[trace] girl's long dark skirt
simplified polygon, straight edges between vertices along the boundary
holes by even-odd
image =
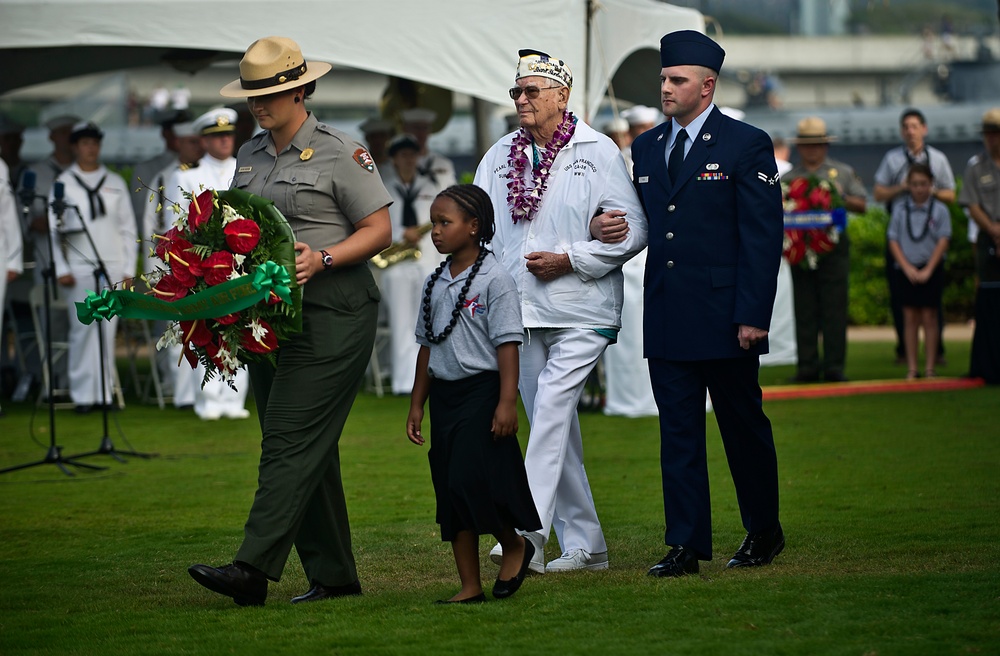
[[[500,377],[498,372],[484,372],[468,378],[453,381],[432,379],[429,392],[429,407],[431,430],[430,448],[428,455],[437,504],[436,521],[440,524],[442,541],[453,541],[460,530],[469,530],[478,535],[495,534],[507,526],[526,531],[540,530],[541,526],[529,488],[521,451],[516,436],[494,438],[490,429],[500,393]]]

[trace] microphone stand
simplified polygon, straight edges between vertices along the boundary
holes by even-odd
[[[102,417],[103,427],[103,433],[98,449],[72,456],[72,458],[80,458],[98,455],[108,455],[123,463],[128,462],[120,455],[125,455],[142,458],[153,458],[156,454],[143,453],[132,450],[120,450],[116,449],[109,435],[108,426],[108,419],[111,405],[107,396],[108,391],[105,333],[101,320],[97,320],[93,323],[98,331],[98,339],[100,363]],[[81,217],[80,224],[93,253],[95,292],[99,290],[103,282],[110,285],[110,277],[84,219]]]
[[[48,369],[47,382],[47,395],[49,419],[49,446],[44,459],[7,468],[0,469],[1,474],[45,464],[54,464],[67,476],[76,476],[65,465],[92,470],[104,470],[108,468],[75,461],[78,456],[62,457],[62,447],[56,444],[55,404],[54,393],[54,373],[52,369],[52,340],[51,299],[55,274],[54,251],[50,229],[47,234],[49,262],[43,272],[45,331],[45,361],[43,365]],[[66,207],[65,203],[60,196],[51,205],[57,216],[57,225],[61,225]],[[30,211],[29,204],[22,199],[25,214]],[[32,200],[39,197],[31,193]]]

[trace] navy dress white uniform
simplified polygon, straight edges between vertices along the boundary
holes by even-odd
[[[89,290],[97,291],[135,275],[138,250],[135,218],[126,182],[118,175],[100,164],[92,171],[83,171],[78,163],[74,163],[56,179],[64,185],[66,208],[61,223],[53,210],[49,216],[53,242],[56,279],[71,274],[75,281],[73,285],[63,287],[68,304],[69,326],[68,372],[71,399],[76,405],[83,408],[112,400],[112,375],[115,365],[114,346],[118,317],[84,326],[76,317],[75,303],[84,301]],[[85,138],[102,138],[103,134],[97,126],[89,123],[81,123],[73,128],[74,144]],[[100,378],[100,349],[98,329],[103,333],[107,375],[103,397]],[[95,272],[98,268],[98,256],[105,266],[111,280],[95,280]],[[50,192],[50,206],[55,196]]]
[[[201,385],[205,375],[205,367],[200,363],[192,371],[186,363],[181,363],[175,382],[174,404],[180,406],[193,404],[195,413],[202,419],[213,420],[223,417],[242,419],[250,416],[245,406],[249,385],[249,375],[244,367],[236,370],[233,381],[234,389],[219,375]],[[195,166],[175,168],[166,185],[164,192],[168,197],[181,195],[182,191],[196,196],[204,190],[213,189],[220,191],[230,189],[236,170],[236,158],[232,156],[221,159],[206,153]],[[209,111],[195,119],[192,127],[204,137],[234,134],[237,114],[234,110],[227,108],[218,108]],[[186,212],[188,204],[185,200],[179,204],[181,209]]]
[[[557,154],[550,168],[551,174],[534,219],[514,222],[507,197],[512,148],[521,131],[505,135],[487,152],[477,169],[475,183],[490,194],[496,217],[496,233],[492,241],[493,251],[514,279],[521,299],[523,323],[527,332],[520,356],[519,390],[531,425],[524,463],[541,524],[541,533],[529,533],[535,547],[532,572],[608,568],[606,543],[583,462],[583,444],[577,409],[588,375],[621,326],[623,290],[622,265],[643,248],[646,241],[646,222],[619,150],[611,139],[578,120],[573,135]],[[563,61],[536,54],[521,54],[517,77],[546,77],[545,83],[571,87],[572,77]],[[625,242],[605,245],[590,235],[590,220],[603,210],[624,210],[630,229]],[[566,253],[573,270],[546,282],[527,270],[525,255],[533,252]],[[564,556],[545,565],[541,549],[553,528]],[[532,162],[534,145],[529,143],[519,155]],[[556,73],[537,72],[532,66],[555,67]],[[499,560],[498,547],[490,555]]]
[[[770,423],[764,413],[758,380],[759,356],[768,350],[766,338],[743,349],[738,338],[742,326],[766,330],[771,319],[783,236],[781,193],[771,139],[763,131],[724,115],[712,102],[714,82],[710,93],[701,95],[687,115],[685,154],[673,181],[668,174],[668,160],[681,127],[677,120],[668,121],[639,136],[632,145],[634,182],[649,221],[644,311],[645,350],[660,416],[662,481],[667,544],[675,549],[648,573],[657,576],[677,576],[697,571],[697,561],[712,557],[712,535],[706,455],[705,390],[709,389],[736,488],[743,524],[751,535],[779,531],[777,462]],[[725,53],[709,38],[695,31],[669,33],[660,41],[664,85],[682,86],[670,76],[690,73],[696,65],[719,72]]]

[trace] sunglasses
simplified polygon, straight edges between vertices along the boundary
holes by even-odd
[[[560,88],[559,86],[539,87],[530,85],[525,87],[518,87],[516,86],[509,89],[509,95],[512,100],[516,100],[524,93],[528,99],[532,100],[538,98],[542,90]]]

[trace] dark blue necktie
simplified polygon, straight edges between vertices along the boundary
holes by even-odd
[[[684,157],[684,145],[687,138],[686,132],[683,128],[677,133],[673,147],[668,160],[668,174],[672,184],[676,184],[676,182],[680,172]]]

